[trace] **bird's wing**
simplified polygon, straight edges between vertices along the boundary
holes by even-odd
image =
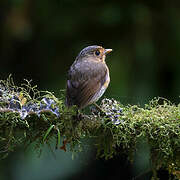
[[[74,66],[70,71],[74,71],[68,73],[72,75],[70,75],[68,80],[67,83],[67,87],[66,104],[69,106],[76,105],[80,108],[82,108],[88,105],[95,94],[99,91],[106,81],[107,79],[107,68],[105,64],[101,64],[97,65],[97,63],[93,64],[92,62],[90,66],[88,65],[89,70],[86,69],[87,63],[85,65],[81,64],[83,68],[77,68],[77,70]]]

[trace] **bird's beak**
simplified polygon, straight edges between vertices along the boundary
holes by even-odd
[[[104,53],[105,55],[109,54],[112,50],[113,49],[105,49]]]

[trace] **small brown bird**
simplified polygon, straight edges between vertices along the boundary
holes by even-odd
[[[106,55],[112,51],[112,49],[105,49],[101,46],[93,45],[94,46],[89,46],[83,49],[76,58],[69,71],[68,72],[67,88],[66,95],[66,105],[69,107],[75,105],[80,109],[86,107],[87,105],[95,103],[103,94],[107,88],[109,84],[110,80],[109,74],[109,70],[105,62]]]

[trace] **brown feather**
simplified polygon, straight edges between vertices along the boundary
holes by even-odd
[[[106,81],[106,79],[108,71],[107,67],[105,63],[92,61],[93,60],[89,60],[85,61],[81,61],[81,63],[77,63],[73,65],[72,66],[69,73],[69,77],[67,83],[67,89],[66,104],[69,106],[76,105],[80,108],[82,108],[86,106],[90,103],[92,103],[91,100],[95,94],[99,91]]]

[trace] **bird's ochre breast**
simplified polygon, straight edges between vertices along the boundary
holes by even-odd
[[[108,71],[107,72],[104,84],[102,84],[101,88],[97,91],[90,101],[89,104],[93,103],[97,101],[98,101],[99,98],[103,95],[106,90],[108,86],[110,81],[109,72],[108,67],[107,69]]]

